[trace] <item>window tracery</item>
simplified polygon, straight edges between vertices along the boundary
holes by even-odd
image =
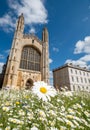
[[[40,71],[40,61],[41,57],[39,52],[34,48],[30,46],[25,46],[22,51],[20,64],[20,68],[25,69],[31,70]]]

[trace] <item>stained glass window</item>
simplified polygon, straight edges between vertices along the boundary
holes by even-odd
[[[41,56],[37,49],[34,48],[30,46],[25,46],[22,51],[20,64],[20,68],[25,69],[31,70],[40,71],[40,64]]]

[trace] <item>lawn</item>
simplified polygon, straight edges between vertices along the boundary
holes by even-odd
[[[90,93],[86,92],[71,92],[69,91],[65,92],[61,92],[57,91],[55,96],[52,97],[51,95],[50,100],[45,101],[39,98],[38,95],[37,95],[30,90],[18,90],[10,89],[8,90],[1,90],[0,93],[0,130],[90,130]]]

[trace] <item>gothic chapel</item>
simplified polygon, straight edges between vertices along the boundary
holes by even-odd
[[[19,88],[25,87],[27,89],[31,88],[33,84],[33,82],[39,81],[43,81],[47,83],[49,83],[49,52],[48,33],[47,28],[44,28],[42,34],[42,40],[39,40],[35,35],[31,34],[23,34],[24,28],[24,17],[22,13],[17,20],[16,28],[13,40],[12,45],[10,52],[10,54],[8,60],[5,74],[3,83],[3,87],[7,86]]]

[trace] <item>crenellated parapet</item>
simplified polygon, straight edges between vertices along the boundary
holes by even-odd
[[[35,40],[41,44],[42,44],[42,42],[38,37],[33,34],[23,34],[23,38],[26,39],[30,39]]]

